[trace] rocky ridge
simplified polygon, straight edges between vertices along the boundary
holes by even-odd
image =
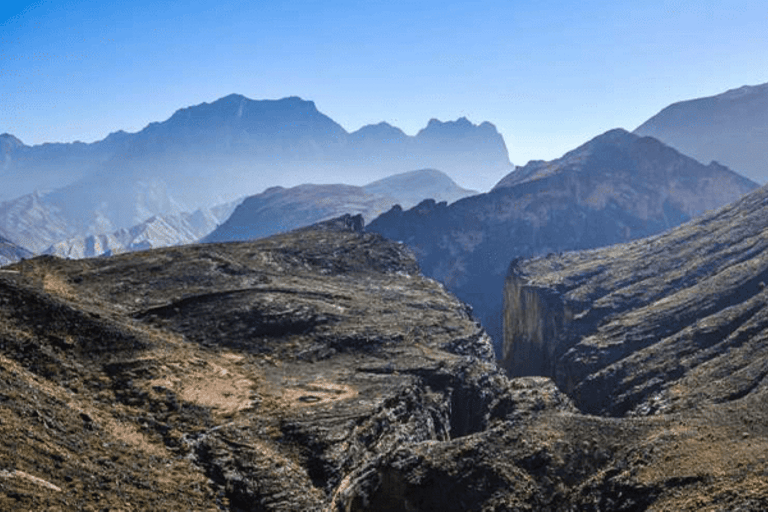
[[[678,102],[665,108],[645,122],[633,132],[639,135],[655,137],[678,150],[703,162],[717,161],[762,184],[768,180],[768,93],[768,83],[754,86],[745,86],[713,96]]]
[[[764,397],[768,387],[768,315],[766,282],[768,275],[768,191],[765,186],[738,201],[655,237],[606,248],[513,262],[505,288],[505,317],[504,366],[512,375],[549,375],[586,411],[611,416],[674,413],[698,407],[750,403]]]
[[[502,335],[502,303],[504,278],[511,258],[604,246],[648,236],[672,227],[706,211],[731,202],[756,187],[754,183],[717,164],[703,165],[650,137],[640,137],[622,130],[610,130],[552,162],[533,162],[510,173],[489,192],[460,200],[450,205],[428,200],[409,210],[395,207],[369,224],[368,230],[405,243],[413,249],[425,274],[442,282],[461,299],[469,303],[497,344],[500,354]]]
[[[331,219],[344,214],[361,215],[366,221],[376,217],[396,204],[409,207],[428,197],[452,202],[458,199],[472,195],[477,192],[460,188],[444,173],[429,168],[394,175],[361,187],[346,185],[323,185],[307,184],[289,188],[272,187],[259,194],[246,198],[228,219],[204,238],[203,242],[243,241],[257,239]]]
[[[434,281],[422,277],[407,247],[361,231],[362,218],[346,216],[316,227],[248,243],[210,244],[154,250],[97,259],[64,260],[48,256],[23,261],[0,273],[0,509],[311,511],[671,510],[762,509],[768,504],[765,464],[766,417],[759,401],[746,416],[720,409],[720,416],[699,411],[620,420],[581,414],[548,378],[531,377],[509,380],[495,364],[489,340],[463,304]]]

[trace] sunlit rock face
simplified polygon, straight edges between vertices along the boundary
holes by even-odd
[[[419,274],[417,261],[406,246],[363,231],[363,218],[346,215],[308,228],[254,242],[191,245],[90,259],[31,258],[1,269],[0,278],[0,461],[13,461],[0,469],[0,510],[55,510],[124,509],[127,503],[137,510],[385,511],[726,509],[763,511],[768,505],[768,483],[764,474],[768,429],[764,380],[758,370],[760,330],[737,330],[744,343],[730,349],[752,365],[719,376],[755,384],[722,402],[717,379],[702,395],[682,393],[668,415],[654,409],[633,418],[585,414],[547,377],[510,378],[495,363],[490,341],[464,305],[440,284]],[[674,372],[658,378],[674,383]]]
[[[466,198],[450,205],[433,201],[426,201],[409,210],[394,208],[369,224],[368,230],[405,243],[413,249],[425,274],[442,282],[463,300],[469,303],[495,341],[497,352],[501,354],[503,282],[512,258],[604,246],[649,236],[675,226],[707,211],[737,199],[758,185],[717,164],[704,165],[649,137],[640,137],[622,130],[611,130],[552,162],[533,162],[510,173],[488,193]]]
[[[511,375],[543,375],[552,377],[583,409],[600,414],[646,414],[681,410],[698,403],[721,403],[739,399],[765,387],[764,381],[768,371],[768,313],[765,284],[768,279],[768,189],[761,188],[732,204],[684,224],[661,235],[603,249],[569,253],[513,262],[505,286],[505,327],[503,365]]]

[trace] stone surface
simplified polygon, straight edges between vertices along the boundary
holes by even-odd
[[[768,191],[765,186],[730,205],[657,236],[609,248],[556,255],[512,263],[506,285],[504,365],[512,375],[550,375],[585,411],[610,415],[670,413],[710,404],[737,402],[763,395],[768,387],[768,315],[766,282],[768,277]]]
[[[368,224],[368,230],[405,243],[413,249],[425,274],[442,282],[461,299],[469,303],[501,351],[503,279],[512,258],[609,245],[651,235],[677,225],[697,215],[735,200],[756,187],[754,183],[717,164],[704,165],[649,137],[639,137],[622,130],[610,130],[552,162],[533,162],[505,176],[491,192],[463,199],[449,205],[432,201],[424,202],[409,210],[394,208]]]
[[[767,418],[762,397],[752,393],[721,408],[706,405],[672,414],[620,419],[585,415],[546,377],[508,379],[494,362],[490,341],[463,304],[436,282],[419,275],[416,260],[405,246],[362,231],[361,217],[346,216],[320,226],[253,242],[196,245],[76,261],[41,256],[2,269],[0,284],[0,510],[23,510],[433,511],[596,510],[760,510],[768,507]]]

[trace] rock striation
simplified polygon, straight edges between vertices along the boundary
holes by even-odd
[[[582,410],[603,415],[644,415],[685,411],[708,404],[724,404],[755,399],[768,389],[768,315],[766,282],[768,275],[768,191],[765,186],[734,203],[657,236],[609,248],[563,254],[513,262],[505,285],[505,332],[503,366],[513,375],[550,375]]]
[[[0,509],[75,510],[347,511],[636,510],[764,509],[768,503],[768,477],[765,473],[766,413],[758,400],[745,416],[742,410],[619,419],[585,415],[547,377],[508,378],[494,363],[490,341],[464,305],[436,282],[419,275],[417,261],[405,246],[362,231],[362,217],[345,216],[314,227],[253,242],[183,246],[95,259],[66,260],[48,256],[24,260],[0,273]]]
[[[396,207],[368,224],[368,230],[405,243],[413,249],[425,274],[442,282],[461,299],[472,305],[476,313],[501,350],[503,281],[512,258],[610,245],[655,234],[736,199],[756,187],[754,183],[717,164],[703,165],[650,137],[641,137],[619,129],[606,132],[560,158],[549,162],[531,162],[506,176],[489,192],[460,200],[450,205],[428,200],[407,211]]]

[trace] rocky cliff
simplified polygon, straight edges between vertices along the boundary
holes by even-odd
[[[641,415],[677,412],[705,404],[724,404],[761,395],[768,387],[768,344],[768,313],[765,283],[768,278],[768,190],[764,187],[736,202],[665,233],[650,238],[598,250],[568,253],[512,263],[505,287],[504,367],[513,375],[549,375],[583,410],[606,415]]]
[[[622,130],[611,130],[552,162],[533,162],[512,172],[498,183],[491,192],[463,199],[451,205],[428,200],[409,210],[394,208],[369,224],[368,230],[405,243],[413,249],[425,274],[442,282],[460,298],[470,304],[500,348],[502,335],[501,318],[504,275],[512,258],[609,245],[651,235],[677,225],[708,210],[727,204],[756,187],[754,183],[717,164],[703,165],[650,137],[639,137]]]
[[[749,408],[680,408],[679,414],[619,419],[584,415],[546,377],[507,378],[494,362],[489,340],[461,302],[418,272],[417,262],[404,246],[361,231],[362,219],[349,216],[311,228],[254,242],[196,245],[79,261],[40,256],[2,269],[0,284],[0,508],[32,510],[392,511],[637,510],[765,509],[768,504],[768,476],[765,472],[768,424],[761,387],[743,397]]]

